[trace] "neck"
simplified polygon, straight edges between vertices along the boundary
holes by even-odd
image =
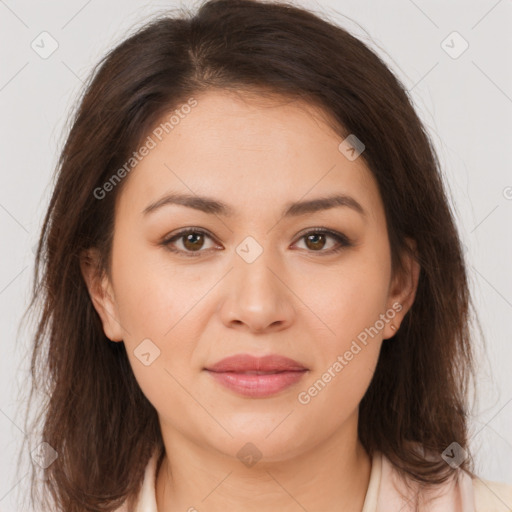
[[[175,432],[165,439],[166,451],[156,479],[156,496],[158,512],[198,511],[219,512],[227,510],[243,510],[249,512],[295,512],[299,510],[320,510],[328,512],[361,512],[368,487],[371,469],[371,460],[356,436],[351,441],[338,434],[308,450],[290,458],[268,461],[264,457],[253,466],[247,467],[237,459],[199,446]]]

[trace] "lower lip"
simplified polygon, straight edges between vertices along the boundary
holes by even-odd
[[[256,398],[260,398],[270,396],[279,392],[298,382],[308,370],[298,371],[288,371],[271,374],[249,374],[229,372],[213,372],[207,370],[210,375],[227,388],[241,395]]]

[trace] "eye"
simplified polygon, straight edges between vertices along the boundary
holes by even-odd
[[[206,231],[201,228],[190,227],[180,231],[165,239],[160,244],[172,252],[184,255],[188,257],[199,257],[201,252],[204,252],[215,247],[212,243],[205,247],[205,240],[214,241],[213,237]],[[323,255],[336,253],[354,244],[343,234],[324,228],[316,228],[306,231],[299,239],[300,241],[304,240],[306,248],[309,252],[317,252]],[[331,239],[331,244],[327,244],[329,239]],[[329,248],[325,251],[326,244]]]
[[[306,248],[312,252],[318,252],[324,254],[331,254],[336,253],[344,249],[344,248],[352,246],[351,241],[344,234],[323,228],[315,228],[302,235],[300,239],[305,241]],[[329,238],[334,241],[334,246],[331,242],[329,249],[325,250],[325,247]]]
[[[211,248],[211,246],[204,249],[205,243],[205,239],[213,240],[213,238],[204,230],[200,228],[186,228],[173,235],[173,236],[164,240],[161,244],[166,247],[170,251],[183,254],[187,256],[194,257],[199,256],[201,252],[205,252],[206,250]],[[182,247],[174,247],[175,242],[176,244]]]

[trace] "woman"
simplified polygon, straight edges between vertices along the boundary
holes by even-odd
[[[33,354],[34,390],[38,381],[51,383],[44,408],[42,433],[44,483],[42,502],[52,510],[155,511],[200,510],[292,511],[507,510],[512,506],[512,487],[479,479],[474,473],[468,443],[466,392],[473,367],[468,314],[471,304],[461,246],[432,145],[401,84],[374,53],[346,31],[296,6],[243,0],[206,1],[193,17],[163,17],[145,26],[109,53],[88,83],[61,156],[58,177],[39,243],[33,305],[38,297],[43,306]]]

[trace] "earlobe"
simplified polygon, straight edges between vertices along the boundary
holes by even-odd
[[[99,255],[97,249],[89,249],[81,254],[80,261],[81,272],[93,305],[101,319],[105,335],[112,341],[123,341],[123,330],[120,324],[117,313],[117,307],[111,284],[109,279],[101,269],[99,263]]]
[[[418,260],[416,246],[416,242],[412,239],[408,238],[406,241],[411,251],[407,251],[402,255],[403,265],[403,272],[393,278],[388,299],[388,308],[395,310],[395,315],[391,321],[386,325],[383,335],[383,339],[387,339],[393,337],[400,327],[402,321],[406,314],[412,306],[416,295],[421,267]]]

